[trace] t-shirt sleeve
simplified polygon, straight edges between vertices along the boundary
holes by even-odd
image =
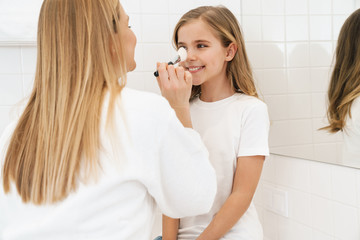
[[[148,188],[149,193],[153,196],[163,214],[175,218],[180,218],[188,216],[203,214],[209,211],[213,203],[216,192],[216,177],[215,172],[208,158],[208,152],[203,143],[198,133],[192,129],[184,128],[173,111],[165,126],[161,127],[162,136],[159,142],[158,155],[158,162],[153,166],[152,183]]]
[[[238,149],[238,157],[243,156],[254,156],[258,155],[267,156],[269,155],[269,148],[268,143],[269,127],[270,123],[266,104],[262,102],[259,102],[245,110],[242,116],[241,127],[240,139]]]

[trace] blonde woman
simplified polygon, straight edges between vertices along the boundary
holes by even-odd
[[[183,15],[175,27],[173,41],[177,48],[184,47],[187,51],[187,59],[183,62],[182,66],[191,73],[193,86],[190,103],[191,119],[195,130],[199,132],[209,152],[210,160],[216,171],[218,189],[213,206],[208,213],[185,217],[179,220],[163,216],[163,240],[184,240],[188,239],[207,240],[259,240],[263,239],[262,228],[255,207],[252,201],[261,173],[265,157],[269,154],[268,143],[269,121],[266,103],[259,100],[252,75],[252,70],[247,57],[243,38],[236,17],[225,7],[202,6],[191,10]],[[165,63],[158,65],[160,79],[176,79],[172,66],[167,68]]]
[[[136,38],[128,25],[128,17],[119,2],[115,0],[44,0],[41,10],[38,28],[38,55],[34,87],[26,107],[19,120],[6,129],[0,141],[1,153],[0,216],[0,239],[53,239],[94,239],[149,240],[153,221],[153,214],[157,205],[164,214],[177,218],[206,212],[210,209],[216,190],[215,173],[208,160],[208,153],[198,134],[190,128],[188,101],[191,84],[191,75],[183,70],[176,83],[179,94],[168,95],[168,101],[154,94],[140,92],[125,88],[126,73],[135,69],[134,53]],[[171,86],[162,90],[165,95]]]
[[[328,102],[329,104],[327,113],[329,124],[329,126],[322,128],[334,133],[339,131],[343,131],[344,144],[343,145],[343,161],[348,162],[353,162],[359,164],[360,160],[360,74],[360,9],[358,9],[347,18],[341,29],[338,39],[335,57],[335,65],[332,74],[328,91]]]

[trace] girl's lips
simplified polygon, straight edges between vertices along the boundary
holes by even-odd
[[[200,66],[194,67],[196,66],[190,66],[192,67],[187,67],[187,70],[191,73],[195,73],[203,69],[204,67],[205,66]]]

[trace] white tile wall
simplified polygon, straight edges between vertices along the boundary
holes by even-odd
[[[338,32],[345,19],[354,10],[354,0],[214,0],[185,0],[179,5],[167,0],[122,0],[122,4],[130,16],[130,24],[137,36],[138,42],[136,53],[137,69],[128,76],[128,85],[135,88],[160,93],[152,74],[157,61],[168,61],[173,52],[170,42],[173,27],[181,15],[192,7],[209,4],[223,4],[229,7],[237,16],[243,28],[248,54],[255,71],[255,76],[261,92],[269,107],[271,122],[270,146],[286,154],[294,154],[306,158],[315,156],[332,158],[338,154],[339,145],[339,137],[335,137],[334,141],[329,141],[326,135],[313,132],[319,127],[324,116],[325,92],[329,77],[331,60]],[[255,200],[263,226],[266,240],[304,240],[360,240],[360,170],[336,166],[296,158],[273,155],[266,162]],[[26,46],[12,47],[0,45],[0,134],[16,113],[15,104],[28,95],[31,91],[36,62],[36,47]],[[273,187],[288,191],[289,217],[283,217],[266,208],[266,193],[261,192],[262,186],[269,184]]]

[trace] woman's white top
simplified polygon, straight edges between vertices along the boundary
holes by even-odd
[[[157,206],[166,215],[176,218],[207,213],[212,205],[216,191],[216,179],[214,170],[208,159],[208,153],[198,133],[191,129],[184,128],[181,124],[165,99],[155,94],[136,91],[125,88],[119,98],[120,105],[116,105],[114,113],[114,127],[107,131],[104,124],[107,112],[103,111],[101,130],[101,137],[102,149],[98,158],[103,169],[99,181],[86,185],[80,183],[76,192],[69,195],[65,200],[49,206],[36,206],[22,203],[14,187],[10,194],[4,195],[2,183],[0,187],[0,239],[5,240],[15,239],[38,240],[76,239],[99,240],[115,239],[120,240],[149,240],[154,218],[154,212]],[[0,148],[4,151],[15,124],[11,125],[2,135]],[[108,107],[108,95],[104,101],[104,110]]]
[[[203,102],[198,98],[192,101],[191,108],[191,115],[194,129],[199,132],[210,154],[210,160],[216,172],[217,180],[217,191],[214,203],[209,213],[199,215],[190,217],[181,218],[178,240],[195,239],[199,236],[208,225],[223,205],[231,193],[234,175],[237,164],[237,158],[242,156],[269,155],[268,141],[269,125],[269,119],[266,104],[257,98],[245,95],[246,94],[237,93],[232,96],[222,100],[214,102]],[[253,204],[252,202],[248,209],[241,218],[229,232],[221,239],[225,240],[258,240],[262,239],[262,228]]]
[[[344,164],[350,164],[354,165],[355,164],[360,167],[360,96],[353,101],[351,108],[351,117],[349,116],[347,117],[345,127],[343,133],[343,137],[344,141],[343,146],[343,158],[342,160]]]

